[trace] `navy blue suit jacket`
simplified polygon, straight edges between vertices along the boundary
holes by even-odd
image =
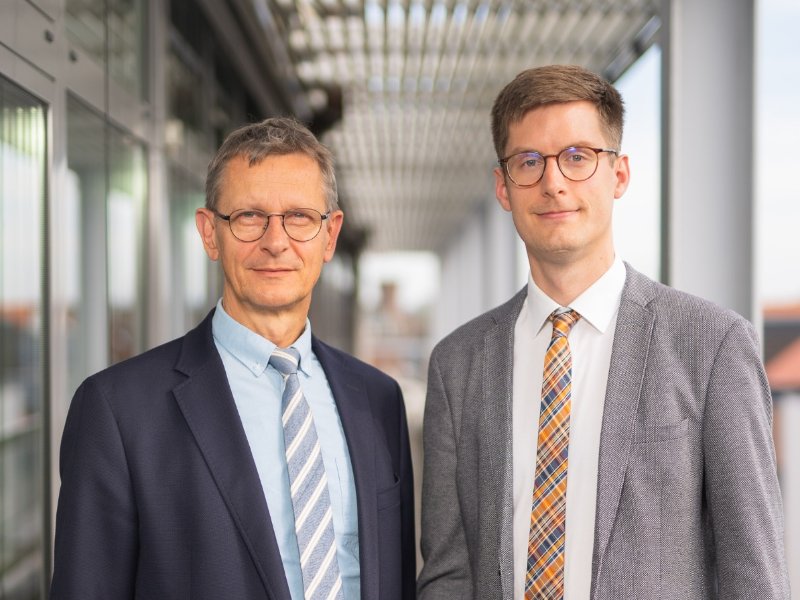
[[[181,338],[91,376],[78,388],[70,407],[62,441],[60,463],[62,481],[57,514],[52,600],[291,600],[266,501],[220,357],[212,339],[211,314],[196,328]],[[415,563],[412,474],[405,411],[400,389],[394,380],[352,357],[313,338],[312,347],[327,376],[341,419],[354,471],[358,514],[362,600],[414,598]]]

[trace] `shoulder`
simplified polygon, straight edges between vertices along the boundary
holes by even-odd
[[[732,330],[746,332],[751,338],[756,335],[751,323],[741,315],[730,309],[722,307],[713,302],[695,295],[673,288],[650,279],[626,264],[627,276],[622,296],[622,311],[628,305],[637,305],[652,313],[657,327],[674,335],[691,335],[705,339],[716,338],[720,340]]]
[[[162,345],[108,367],[87,378],[82,385],[83,390],[94,390],[104,396],[119,398],[121,394],[127,392],[141,394],[151,393],[155,388],[162,388],[166,385],[174,385],[175,379],[174,367],[182,345],[182,338]]]
[[[83,386],[109,394],[113,391],[115,396],[125,392],[135,393],[141,396],[165,389],[171,389],[190,375],[208,366],[208,362],[217,356],[211,332],[210,316],[192,330],[180,337],[110,366],[87,378]]]

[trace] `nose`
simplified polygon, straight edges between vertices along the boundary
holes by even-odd
[[[544,157],[544,171],[540,182],[542,193],[549,196],[553,196],[557,195],[564,190],[566,178],[561,171],[558,162],[558,157],[553,155]]]
[[[266,230],[260,240],[261,247],[269,252],[274,254],[279,253],[286,249],[289,244],[289,238],[283,226],[282,215],[278,214],[272,214],[266,216],[267,220]]]

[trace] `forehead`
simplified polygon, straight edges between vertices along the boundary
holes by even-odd
[[[294,153],[283,155],[272,155],[251,166],[247,157],[241,155],[233,158],[227,163],[221,179],[220,200],[228,205],[232,202],[240,204],[244,201],[259,205],[266,203],[290,204],[294,207],[305,207],[316,208],[316,204],[324,204],[324,187],[321,169],[314,159],[303,153]]]
[[[570,102],[544,105],[529,111],[520,119],[509,125],[506,155],[525,150],[536,150],[544,152],[556,152],[569,145],[582,144],[593,146],[606,144],[607,142],[598,110],[593,104],[587,101]]]

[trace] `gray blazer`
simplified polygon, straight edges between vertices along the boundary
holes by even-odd
[[[772,410],[770,394],[753,325],[737,314],[652,281],[628,266],[615,333],[601,433],[591,589],[591,600],[789,599],[790,593],[784,553],[782,508],[771,433]],[[418,583],[419,599],[512,599],[512,367],[514,326],[526,296],[525,288],[505,304],[460,327],[437,345],[431,357],[424,427],[424,465],[421,546],[425,561]]]

